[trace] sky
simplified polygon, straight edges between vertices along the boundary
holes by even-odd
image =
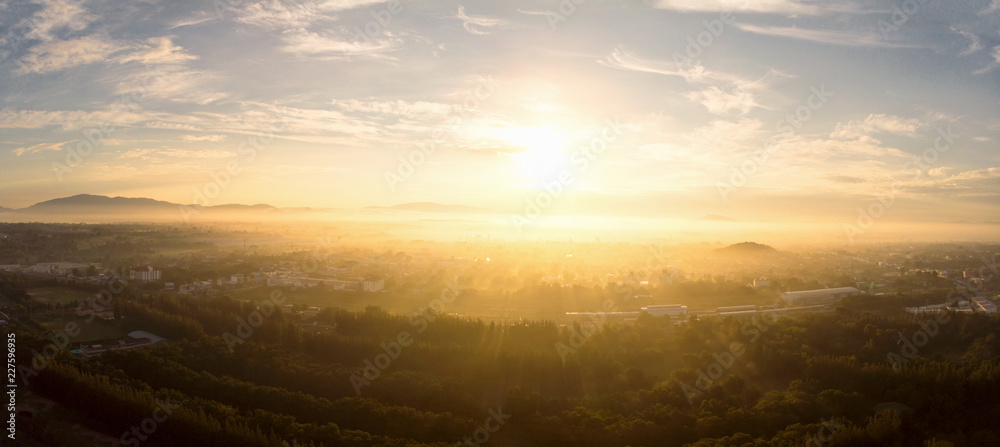
[[[949,2],[926,1],[666,0],[622,1],[571,0],[490,2],[330,0],[88,0],[16,0],[0,3],[0,205],[11,209],[81,193],[135,197],[208,205],[239,203],[297,207],[355,208],[421,202],[474,206],[503,212],[692,217],[713,214],[744,220],[856,222],[868,217],[917,222],[998,221],[1000,201],[1000,0]]]

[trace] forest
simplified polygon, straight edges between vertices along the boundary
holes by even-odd
[[[545,445],[622,446],[911,446],[994,446],[1000,444],[1000,343],[998,318],[972,314],[945,314],[919,317],[866,311],[843,305],[831,313],[777,318],[694,318],[685,323],[644,315],[635,321],[581,321],[562,327],[548,320],[498,324],[451,316],[429,309],[411,315],[393,314],[374,306],[358,312],[331,307],[322,310],[313,325],[301,325],[280,311],[266,312],[268,303],[215,298],[174,297],[121,293],[114,304],[122,330],[146,329],[170,341],[144,349],[113,351],[86,361],[53,347],[61,334],[39,335],[37,328],[17,324],[19,377],[33,392],[73,411],[88,428],[117,439],[123,445],[344,446]],[[52,420],[24,416],[18,427],[40,445],[84,445]],[[5,276],[0,293],[20,299],[26,297],[18,281]]]

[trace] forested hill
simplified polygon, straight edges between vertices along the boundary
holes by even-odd
[[[175,407],[141,445],[282,446],[448,446],[481,440],[496,446],[891,446],[1000,445],[1000,337],[1000,320],[980,315],[942,315],[945,321],[847,311],[779,319],[709,319],[676,325],[668,319],[643,316],[633,323],[609,323],[598,330],[590,321],[566,328],[545,321],[502,325],[434,315],[392,315],[373,307],[359,313],[327,308],[320,313],[315,330],[301,327],[276,312],[259,321],[248,333],[237,328],[258,307],[229,299],[155,298],[123,294],[121,325],[146,328],[173,341],[147,349],[112,352],[85,362],[64,351],[27,377],[31,390],[79,416],[85,426],[126,442],[140,439],[129,431],[165,402]],[[49,445],[67,445],[69,434],[46,417],[20,418],[21,434]],[[30,367],[32,349],[42,353],[47,341],[22,324],[17,330],[21,365]],[[13,297],[17,286],[7,284],[2,292]]]

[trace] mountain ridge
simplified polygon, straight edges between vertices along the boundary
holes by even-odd
[[[205,206],[194,204],[183,204],[142,197],[107,196],[83,193],[71,196],[56,198],[36,203],[23,208],[7,208],[0,206],[0,212],[33,213],[65,212],[68,208],[78,212],[93,208],[95,213],[98,207],[113,207],[117,209],[143,209],[148,210],[173,209],[179,207],[189,207],[201,210],[234,211],[255,211],[288,213],[303,212],[329,211],[334,209],[307,207],[277,207],[266,203],[248,204],[233,203]],[[489,210],[465,205],[453,205],[430,202],[413,202],[387,206],[371,206],[362,209],[372,210],[434,212],[485,212]]]

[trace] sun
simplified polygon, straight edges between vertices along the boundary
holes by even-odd
[[[511,144],[524,150],[510,155],[510,158],[517,161],[517,173],[528,179],[533,187],[539,187],[557,178],[560,172],[568,168],[569,164],[569,157],[566,152],[567,142],[566,138],[555,129],[548,127],[516,127],[505,132],[504,139]]]

